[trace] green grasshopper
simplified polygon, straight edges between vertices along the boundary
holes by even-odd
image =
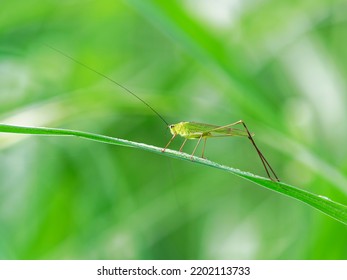
[[[239,136],[248,138],[251,142],[256,151],[269,178],[273,181],[279,181],[278,177],[268,162],[255,143],[253,137],[255,135],[250,133],[245,123],[241,120],[227,125],[221,126],[195,122],[182,122],[175,124],[170,124],[152,107],[148,103],[124,86],[109,77],[77,60],[57,49],[48,45],[47,46],[78,64],[115,84],[123,89],[144,104],[162,120],[170,130],[170,131],[173,136],[162,151],[163,153],[178,135],[185,138],[179,150],[181,152],[187,140],[192,139],[198,141],[191,155],[191,159],[192,159],[202,139],[204,139],[204,142],[202,152],[202,157],[203,159],[206,145],[207,138]],[[237,125],[242,125],[244,129],[233,128]]]
[[[204,153],[206,145],[207,138],[218,137],[226,137],[237,136],[246,137],[249,139],[256,150],[260,159],[269,178],[274,181],[279,181],[278,177],[268,162],[255,143],[253,137],[255,135],[250,133],[244,121],[240,120],[238,121],[227,125],[221,126],[195,122],[182,122],[174,124],[168,126],[172,135],[173,135],[163,150],[164,153],[166,149],[175,138],[179,135],[185,139],[179,150],[181,153],[184,146],[188,139],[194,139],[199,140],[195,146],[191,155],[191,158],[193,158],[194,154],[202,139],[204,139],[204,143],[202,151],[202,158],[204,158]],[[239,129],[232,127],[239,124],[243,125],[244,130]],[[270,170],[274,177],[274,178],[271,177]]]

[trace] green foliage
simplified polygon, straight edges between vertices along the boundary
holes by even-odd
[[[40,135],[61,136],[72,136],[79,137],[98,142],[136,148],[164,155],[183,160],[187,160],[226,171],[247,179],[259,185],[289,196],[299,200],[320,210],[324,213],[347,225],[347,206],[335,202],[326,197],[313,194],[281,182],[277,182],[246,172],[241,171],[237,169],[226,166],[201,158],[195,156],[193,157],[187,154],[166,149],[164,153],[162,148],[144,144],[97,134],[79,131],[53,128],[25,127],[6,125],[0,124],[0,132]]]
[[[346,1],[216,1],[202,0],[180,1],[129,0],[121,1],[13,1],[2,2],[0,24],[0,122],[9,125],[40,127],[60,127],[130,140],[162,147],[169,139],[168,131],[156,115],[126,92],[47,47],[53,46],[129,88],[152,106],[170,123],[192,121],[224,125],[243,119],[254,134],[258,144],[282,181],[296,186],[308,193],[321,194],[317,201],[329,203],[324,197],[347,204],[347,137],[346,82],[344,78],[347,74],[346,32],[347,28]],[[71,138],[42,137],[14,134],[0,134],[0,258],[7,259],[253,259],[347,259],[346,226],[301,203],[257,187],[253,183],[204,166],[169,160],[164,157],[138,150],[94,143]],[[205,155],[215,162],[264,175],[261,164],[249,142],[239,138],[208,140]],[[292,194],[297,190],[259,178],[265,187],[281,186]],[[188,142],[184,151],[191,153],[193,144]],[[181,143],[176,138],[172,149],[178,148]]]

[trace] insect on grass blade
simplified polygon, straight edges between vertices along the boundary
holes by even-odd
[[[245,123],[241,120],[227,125],[221,126],[207,124],[194,122],[182,122],[170,125],[155,109],[144,100],[126,87],[111,78],[100,72],[79,61],[59,50],[47,44],[46,46],[57,52],[81,66],[89,70],[110,81],[130,94],[141,102],[160,118],[170,130],[172,137],[167,144],[162,150],[163,153],[178,135],[184,138],[184,141],[179,150],[181,152],[187,140],[198,140],[191,155],[192,159],[202,139],[204,139],[202,154],[203,159],[206,145],[207,138],[226,137],[239,136],[248,138],[251,142],[256,151],[269,178],[274,181],[279,181],[278,177],[254,141],[253,136],[249,131]],[[234,128],[234,126],[239,124],[243,125],[243,129]]]

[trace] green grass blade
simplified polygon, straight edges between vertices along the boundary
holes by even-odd
[[[197,157],[193,157],[193,161],[189,154],[179,152],[167,149],[165,153],[162,152],[162,148],[145,144],[107,136],[91,133],[73,130],[53,128],[37,127],[28,127],[0,124],[0,132],[8,133],[38,135],[55,136],[73,136],[103,143],[131,147],[141,149],[162,155],[201,164],[229,172],[248,180],[261,186],[288,196],[303,202],[317,209],[342,223],[347,224],[347,206],[333,201],[326,197],[314,194],[281,182],[274,182],[268,179],[227,166],[223,165],[204,159]]]

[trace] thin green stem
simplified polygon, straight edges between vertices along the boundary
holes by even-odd
[[[342,223],[347,224],[347,206],[333,201],[330,199],[324,196],[314,194],[281,182],[275,182],[263,177],[262,177],[227,166],[216,163],[209,160],[197,157],[192,157],[188,154],[168,149],[166,149],[164,153],[162,148],[150,145],[97,134],[73,130],[56,128],[34,127],[28,127],[0,124],[0,132],[8,133],[38,135],[55,136],[73,136],[103,143],[130,147],[145,150],[165,156],[201,164],[229,172],[259,185],[303,202],[315,208]]]

